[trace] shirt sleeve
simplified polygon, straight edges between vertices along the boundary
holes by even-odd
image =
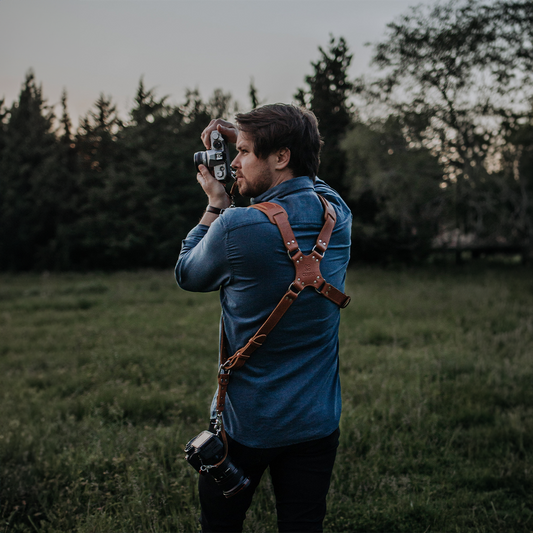
[[[175,269],[176,280],[180,287],[186,290],[196,292],[206,292],[218,290],[223,285],[227,284],[231,279],[231,267],[227,252],[227,233],[219,217],[211,226],[199,225],[192,229],[182,243],[181,251]]]

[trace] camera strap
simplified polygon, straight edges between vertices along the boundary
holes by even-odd
[[[276,307],[256,333],[250,339],[247,344],[238,350],[229,358],[227,354],[223,320],[222,325],[220,355],[220,364],[218,378],[217,417],[221,422],[221,415],[225,406],[225,398],[229,381],[230,372],[243,366],[253,352],[265,342],[267,336],[274,328],[299,295],[302,290],[308,287],[312,287],[321,295],[334,303],[340,308],[344,308],[350,303],[350,297],[327,282],[322,276],[320,269],[320,265],[329,243],[336,221],[336,214],[334,209],[326,199],[319,195],[318,196],[324,207],[324,224],[318,236],[314,247],[309,255],[305,255],[301,252],[284,208],[277,204],[269,202],[265,202],[250,206],[266,214],[272,224],[276,225],[279,230],[289,257],[295,268],[295,277]]]

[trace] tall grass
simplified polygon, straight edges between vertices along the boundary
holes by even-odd
[[[2,275],[0,283],[0,532],[196,532],[199,509],[195,473],[183,459],[182,445],[206,427],[208,408],[215,386],[219,307],[217,294],[191,294],[176,288],[170,271],[134,273],[77,275]],[[348,291],[354,298],[343,314],[341,337],[341,370],[343,405],[341,444],[331,486],[326,532],[492,532],[533,531],[533,276],[530,269],[518,267],[411,270],[356,269],[349,273]],[[273,492],[267,475],[248,514],[246,532],[276,532]]]

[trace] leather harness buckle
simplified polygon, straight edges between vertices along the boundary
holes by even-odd
[[[227,361],[224,363],[219,365],[219,373],[218,371],[219,376],[229,376],[231,372],[231,369],[227,369],[225,366],[228,361]]]
[[[297,254],[302,252],[301,251],[300,248],[297,248],[294,252],[292,256],[290,250],[287,250],[287,254],[290,260],[292,261]]]
[[[292,292],[296,294],[297,295],[299,295],[302,290],[305,287],[299,288],[296,286],[294,280],[289,286],[287,292]]]

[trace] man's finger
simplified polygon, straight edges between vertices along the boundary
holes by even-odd
[[[237,134],[236,129],[233,125],[229,127],[221,124],[217,124],[217,130],[229,141],[227,142],[236,143],[237,139]]]
[[[210,179],[208,178],[214,179],[214,178],[207,167],[202,164],[198,166],[198,171],[199,176],[201,176],[204,181]]]
[[[209,124],[203,131],[201,135],[201,139],[204,145],[207,149],[211,149],[211,141],[210,136],[211,132],[217,129],[230,143],[235,143],[237,139],[237,129],[232,123],[222,119],[212,119]]]
[[[212,119],[209,124],[203,131],[201,135],[201,139],[207,149],[211,148],[210,143],[210,134],[211,132],[214,128],[214,123],[217,121],[214,119]]]

